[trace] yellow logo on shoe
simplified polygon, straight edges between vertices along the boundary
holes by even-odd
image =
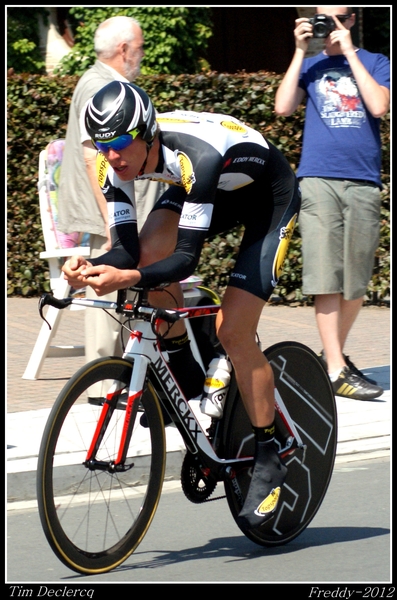
[[[262,516],[269,513],[274,511],[276,509],[279,498],[281,491],[281,487],[274,488],[270,493],[263,501],[254,512],[257,516]]]

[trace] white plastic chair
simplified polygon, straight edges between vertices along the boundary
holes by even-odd
[[[50,281],[51,290],[55,297],[60,298],[68,297],[70,291],[70,286],[63,276],[61,268],[65,259],[74,255],[90,256],[90,248],[86,245],[79,245],[72,247],[62,247],[62,234],[57,231],[57,184],[61,163],[64,140],[56,140],[48,145],[39,155],[39,178],[38,183],[40,214],[45,246],[45,251],[40,253],[40,258],[46,259],[49,265]],[[37,379],[46,358],[57,357],[84,356],[85,347],[81,345],[50,345],[57,331],[62,314],[61,310],[49,306],[46,317],[51,326],[51,331],[44,321],[22,378],[33,380]]]

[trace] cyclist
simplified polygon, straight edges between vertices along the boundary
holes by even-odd
[[[251,528],[258,527],[274,515],[287,470],[279,459],[274,440],[274,382],[272,368],[256,343],[256,329],[264,306],[276,285],[300,207],[300,191],[296,177],[283,154],[258,132],[229,115],[178,110],[157,115],[147,94],[133,83],[112,82],[97,92],[88,104],[85,115],[85,126],[98,152],[98,179],[108,203],[112,249],[101,257],[88,261],[82,257],[73,257],[62,267],[66,277],[74,287],[90,285],[99,296],[115,290],[137,285],[155,285],[172,281],[171,289],[180,307],[184,299],[178,282],[190,276],[197,266],[204,241],[208,237],[243,224],[244,234],[216,322],[217,336],[233,364],[239,389],[255,435],[255,462],[250,486],[240,517],[242,524]],[[138,237],[136,226],[136,211],[131,199],[131,182],[136,179],[148,179],[167,182],[169,187],[151,211]],[[170,307],[175,305],[170,296],[158,293],[150,298],[153,305]],[[185,334],[180,328],[176,340]],[[179,321],[174,327],[182,327]]]

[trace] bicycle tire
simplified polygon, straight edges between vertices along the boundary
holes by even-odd
[[[315,353],[309,348],[297,342],[282,342],[269,347],[264,353],[272,365],[275,378],[275,385],[306,446],[305,456],[301,449],[296,449],[282,460],[288,469],[275,516],[257,529],[250,530],[240,526],[237,519],[245,499],[251,478],[251,469],[244,469],[236,472],[235,480],[225,480],[225,488],[228,504],[234,519],[244,535],[257,544],[264,546],[275,546],[287,543],[297,537],[310,523],[320,507],[329,485],[333,472],[337,442],[337,415],[334,395],[328,375]],[[251,426],[238,391],[232,403],[228,430],[225,435],[227,457],[244,456],[252,456],[254,452],[254,440]],[[282,422],[276,411],[276,432],[275,436],[280,448],[288,435]]]
[[[37,497],[40,518],[45,535],[54,553],[67,566],[78,573],[95,574],[110,571],[125,561],[134,551],[142,540],[148,529],[158,506],[164,477],[166,453],[164,424],[159,402],[150,381],[141,401],[135,422],[127,456],[133,464],[129,470],[119,473],[89,469],[83,464],[95,430],[102,407],[87,403],[87,389],[95,383],[107,380],[120,382],[120,389],[129,386],[133,364],[117,357],[107,357],[94,360],[81,368],[69,381],[60,393],[51,411],[44,432],[39,452],[37,472]],[[112,460],[117,454],[122,424],[126,411],[115,407],[106,431],[106,435],[96,454],[97,460]],[[145,430],[139,423],[141,410],[146,412],[149,427]]]

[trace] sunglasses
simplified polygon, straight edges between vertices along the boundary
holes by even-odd
[[[350,13],[349,15],[336,15],[336,16],[341,23],[343,23],[351,17]]]
[[[140,132],[139,128],[132,131],[108,141],[102,141],[92,140],[93,145],[102,153],[107,153],[111,149],[115,151],[120,151],[130,146],[134,140]]]

